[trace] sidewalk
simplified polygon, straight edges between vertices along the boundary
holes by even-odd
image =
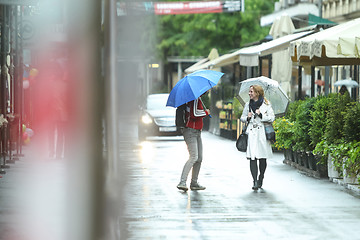
[[[246,154],[236,150],[234,141],[226,139],[205,132],[202,136],[204,151],[204,157],[199,178],[200,183],[207,188],[203,191],[180,191],[176,188],[186,156],[186,145],[182,142],[158,140],[146,143],[146,147],[153,146],[153,157],[142,159],[132,159],[130,179],[127,191],[126,227],[129,231],[129,239],[204,239],[208,240],[217,239],[242,239],[251,240],[266,239],[270,240],[307,239],[325,240],[330,239],[359,239],[356,229],[360,223],[360,210],[359,199],[342,188],[326,179],[319,179],[313,178],[283,163],[284,157],[282,153],[275,152],[273,157],[268,159],[263,188],[256,191],[252,191],[252,179]]]
[[[256,193],[251,190],[251,180],[248,163],[242,154],[235,149],[235,142],[205,132],[203,136],[204,147],[208,149],[205,153],[200,182],[207,186],[207,190],[199,192],[191,191],[184,193],[177,190],[176,186],[186,151],[186,147],[183,141],[154,141],[149,143],[155,147],[148,154],[154,156],[147,162],[141,158],[140,146],[131,149],[125,141],[119,148],[120,155],[125,157],[122,168],[126,165],[132,170],[128,172],[128,184],[125,190],[127,196],[120,200],[127,205],[127,212],[122,218],[121,227],[117,221],[112,227],[122,233],[122,238],[108,238],[110,239],[179,239],[241,239],[234,236],[244,239],[332,239],[337,236],[343,236],[340,230],[328,230],[337,227],[338,218],[348,217],[345,229],[347,231],[359,222],[360,211],[357,198],[359,193],[358,189],[351,190],[341,184],[341,180],[333,180],[338,186],[324,179],[314,179],[301,169],[296,169],[283,163],[284,155],[280,152],[275,152],[273,158],[269,159],[265,187]],[[0,240],[24,239],[14,235],[21,225],[22,221],[31,222],[36,225],[26,226],[26,234],[36,234],[39,229],[46,229],[48,233],[56,233],[59,238],[51,238],[57,240],[74,240],[65,237],[65,231],[68,221],[63,213],[70,211],[64,207],[66,170],[60,158],[45,162],[31,162],[25,147],[25,156],[10,167],[0,180]],[[30,175],[36,185],[29,188],[30,184],[27,180]],[[120,185],[116,185],[112,194],[117,195]],[[114,219],[119,219],[114,210]],[[314,238],[313,233],[323,238]],[[40,190],[45,190],[47,194],[41,194]],[[26,217],[19,220],[19,214]],[[167,157],[173,155],[173,160]],[[37,238],[41,240],[50,238]],[[36,175],[40,171],[42,175]],[[315,229],[314,224],[319,225]]]
[[[360,196],[360,185],[345,183],[344,183],[343,179],[339,178],[330,178],[329,180],[345,188],[350,191],[357,196]]]
[[[15,161],[14,163],[8,164],[9,168],[3,169],[7,172],[1,176],[0,183],[0,240],[31,240],[36,239],[35,236],[40,240],[47,239],[60,240],[65,239],[65,232],[66,220],[65,214],[68,210],[66,208],[66,182],[68,179],[63,159],[49,159],[43,160],[38,157],[34,158],[34,153],[30,153],[29,146],[24,146],[23,149],[24,156]]]
[[[343,179],[341,178],[328,178],[329,180],[330,181],[344,188],[356,196],[360,196],[360,185],[356,184],[353,184],[345,183]],[[293,167],[293,168],[310,177],[316,178],[320,178],[320,177],[319,173],[314,171],[295,163],[284,159],[283,162],[283,163]]]

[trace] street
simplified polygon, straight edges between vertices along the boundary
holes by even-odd
[[[185,143],[181,137],[157,137],[138,143],[134,137],[129,141],[127,133],[122,135],[119,148],[120,159],[118,179],[108,186],[106,197],[108,217],[105,224],[108,229],[106,239],[261,239],[352,239],[360,239],[358,227],[360,223],[360,199],[340,186],[326,179],[317,179],[306,176],[290,166],[283,164],[283,153],[277,153],[269,160],[262,190],[253,191],[249,163],[245,158],[245,153],[238,152],[235,147],[235,142],[212,134],[208,132],[203,132],[204,158],[198,181],[207,188],[203,191],[180,191],[176,187],[179,181],[181,172],[188,155]],[[69,177],[64,162],[59,160],[31,161],[28,151],[26,156],[10,168],[0,183],[1,194],[0,199],[0,239],[78,239],[67,237],[69,229],[70,217],[80,219],[83,215],[79,208],[85,199],[78,194],[79,202],[70,204],[78,207],[67,208],[67,191],[65,183]],[[127,181],[120,181],[122,173],[127,176]],[[78,226],[78,233],[85,230]]]
[[[183,165],[187,158],[186,143],[179,138],[154,138],[141,143],[141,147],[138,151],[139,158],[134,157],[129,164],[130,169],[128,183],[126,190],[126,219],[129,239],[360,239],[358,227],[360,223],[360,200],[346,191],[340,186],[325,179],[315,179],[304,175],[289,166],[282,163],[283,153],[274,153],[273,158],[268,160],[268,165],[264,180],[263,189],[252,191],[252,180],[249,168],[249,163],[245,158],[245,153],[238,152],[235,147],[235,142],[204,132],[203,134],[204,158],[199,178],[199,182],[208,188],[203,191],[191,191],[185,192],[179,191],[176,187],[179,180]]]

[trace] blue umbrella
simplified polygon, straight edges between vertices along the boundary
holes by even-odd
[[[210,70],[200,70],[186,76],[179,81],[174,87],[170,93],[167,102],[166,106],[177,107],[196,99],[208,90],[215,86],[218,82],[224,73],[216,71]]]

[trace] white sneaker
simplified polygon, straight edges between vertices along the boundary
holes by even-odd
[[[190,185],[190,189],[193,190],[204,190],[207,188],[203,186],[202,186],[198,183],[193,183]]]
[[[180,182],[177,186],[178,189],[180,190],[187,191],[188,190],[188,186],[187,188],[186,183]]]

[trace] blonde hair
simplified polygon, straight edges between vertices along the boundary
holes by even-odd
[[[264,92],[263,88],[259,85],[251,85],[250,88],[252,87],[254,92],[258,95],[262,97],[263,97],[265,104],[269,104],[269,101],[265,98],[264,93]]]

